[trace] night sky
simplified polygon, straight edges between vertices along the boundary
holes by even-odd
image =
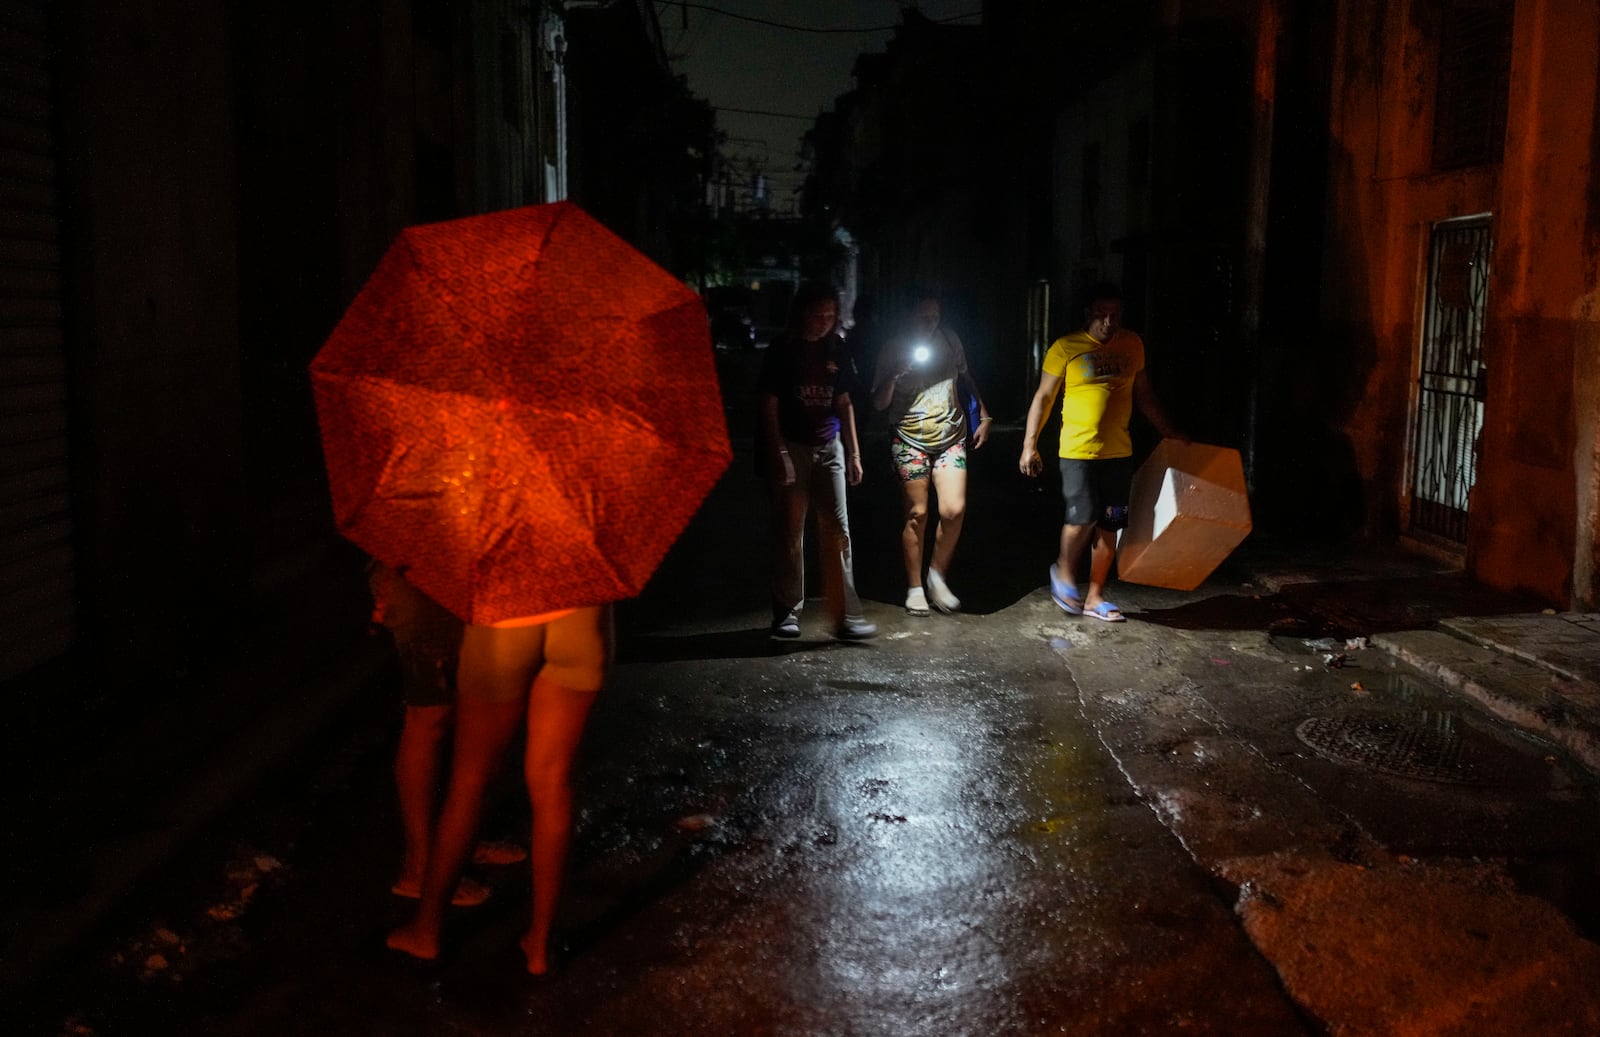
[[[815,116],[852,87],[851,69],[858,54],[883,50],[905,7],[917,7],[929,18],[972,25],[980,22],[982,0],[761,0],[690,0],[686,6],[677,0],[655,0],[665,45],[676,71],[686,75],[691,90],[718,108],[718,126],[729,139],[723,154],[734,163],[763,167],[771,181],[776,210],[787,213],[802,176],[795,171],[802,135],[812,126]],[[797,118],[744,114],[726,109],[745,109],[779,113]],[[757,19],[789,26],[848,31],[814,32],[745,20]]]

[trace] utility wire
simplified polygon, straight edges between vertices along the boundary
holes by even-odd
[[[711,106],[714,111],[799,120],[809,122],[815,121],[817,115],[802,115],[750,109],[719,106]]]
[[[868,27],[827,27],[805,26],[775,21],[738,13],[710,5],[682,0],[656,0],[657,3],[666,3],[681,7],[705,11],[769,27],[791,31],[824,34],[864,34],[894,31],[899,25]],[[982,10],[931,20],[938,24],[951,23],[962,19],[982,16]]]

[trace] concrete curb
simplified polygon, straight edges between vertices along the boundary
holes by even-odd
[[[1525,652],[1514,655],[1497,647],[1486,647],[1440,631],[1409,631],[1375,635],[1370,643],[1452,691],[1462,694],[1490,713],[1527,734],[1564,749],[1590,773],[1600,777],[1600,725],[1593,711],[1573,698],[1571,682]]]

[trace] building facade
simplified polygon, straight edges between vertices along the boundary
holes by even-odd
[[[608,167],[575,165],[579,140],[604,138],[636,110],[605,94],[574,98],[572,66],[607,67],[621,80],[671,86],[650,4],[421,0],[242,6],[174,2],[109,5],[22,0],[0,11],[0,212],[0,605],[0,682],[60,665],[74,672],[38,678],[53,688],[65,680],[159,683],[231,643],[238,625],[292,613],[337,561],[306,365],[403,226],[569,197],[613,203]],[[671,237],[659,216],[679,190],[652,179],[647,162],[631,181],[652,203],[621,202],[599,216],[636,245],[668,253]]]
[[[1600,524],[1600,167],[1596,76],[1600,66],[1600,8],[1583,0],[1441,0],[1397,6],[1372,0],[1345,0],[1337,10],[1330,80],[1328,223],[1323,321],[1334,357],[1349,357],[1361,376],[1343,427],[1367,498],[1360,519],[1368,534],[1393,535],[1463,560],[1472,574],[1490,585],[1531,591],[1557,604],[1593,608],[1600,592],[1596,571]]]

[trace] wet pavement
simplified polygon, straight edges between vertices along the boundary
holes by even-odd
[[[562,967],[549,979],[525,977],[515,941],[527,916],[527,877],[520,867],[480,869],[497,893],[488,905],[453,915],[441,966],[415,969],[381,946],[406,905],[389,894],[399,837],[388,773],[396,716],[393,690],[358,666],[347,673],[347,705],[247,784],[11,1001],[14,1033],[963,1035],[968,1034],[1459,1034],[1600,1032],[1600,823],[1595,777],[1554,737],[1551,708],[1518,726],[1378,641],[1439,632],[1438,623],[1539,610],[1404,555],[1329,553],[1254,539],[1197,593],[1115,585],[1127,624],[1063,616],[1041,588],[1057,519],[1052,492],[1013,475],[1014,429],[973,462],[970,518],[952,584],[969,611],[914,620],[899,608],[893,484],[876,468],[854,499],[859,583],[883,635],[866,645],[832,643],[812,602],[795,643],[767,639],[761,497],[745,450],[643,596],[622,608],[620,660],[587,734],[578,781],[579,822],[561,917]],[[527,822],[511,776],[490,833],[518,835]],[[1556,675],[1558,699],[1580,702],[1590,670]]]

